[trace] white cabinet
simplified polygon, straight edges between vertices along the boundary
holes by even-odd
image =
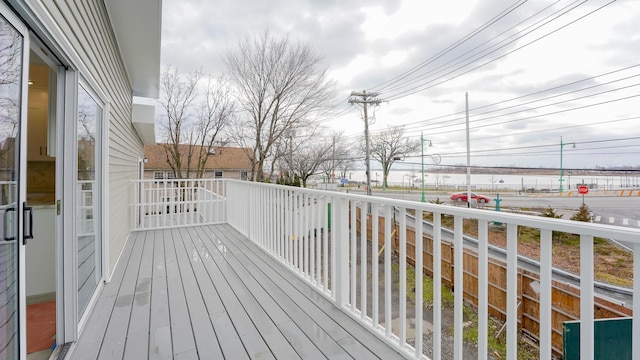
[[[47,156],[49,119],[48,108],[48,95],[46,90],[37,88],[31,89],[30,87],[29,92],[30,99],[29,103],[27,123],[27,161],[54,161],[54,158]]]

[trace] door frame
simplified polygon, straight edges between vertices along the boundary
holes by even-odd
[[[95,170],[95,192],[96,196],[92,199],[94,203],[94,219],[98,219],[98,223],[94,220],[95,238],[99,245],[100,266],[94,270],[100,272],[96,290],[92,295],[91,299],[82,316],[77,318],[76,322],[80,333],[81,332],[94,306],[101,288],[108,277],[105,269],[108,268],[108,250],[105,244],[106,231],[107,227],[105,215],[107,209],[105,205],[107,180],[107,170],[106,166],[107,160],[105,146],[109,106],[105,96],[83,76],[79,76],[75,89],[74,99],[75,103],[75,114],[73,123],[65,120],[65,136],[73,135],[73,138],[66,138],[65,143],[73,146],[73,157],[64,156],[71,161],[65,161],[65,170],[69,170],[66,164],[72,162],[73,172],[65,172],[63,181],[72,185],[73,202],[67,201],[68,205],[74,207],[73,214],[73,222],[72,226],[74,233],[73,239],[76,240],[77,193],[78,171],[77,160],[78,156],[77,152],[78,100],[78,94],[80,86],[96,103],[100,109],[100,115],[97,121],[94,154],[96,159]],[[75,260],[74,279],[74,290],[76,294],[78,290],[77,253],[77,242],[73,241],[73,254]],[[77,297],[74,303],[76,314],[78,302]]]
[[[4,3],[0,3],[0,12],[5,19],[14,27],[16,31],[22,35],[22,59],[20,93],[20,119],[19,132],[17,136],[19,143],[18,147],[19,157],[14,170],[17,175],[18,182],[16,183],[17,189],[16,207],[17,225],[16,233],[17,257],[16,259],[18,271],[17,276],[17,314],[18,318],[17,325],[17,338],[18,344],[17,348],[19,359],[26,358],[26,270],[25,266],[26,260],[25,254],[26,248],[24,238],[24,216],[23,207],[26,200],[26,156],[27,152],[26,141],[28,101],[28,79],[29,63],[30,35],[26,24],[8,7]]]

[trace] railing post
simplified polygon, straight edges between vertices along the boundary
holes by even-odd
[[[640,358],[640,244],[634,244],[633,267],[633,314],[634,314],[632,326],[632,358],[636,359]]]
[[[335,245],[333,250],[335,255],[335,284],[333,284],[333,289],[335,293],[335,302],[336,306],[342,309],[348,302],[349,292],[349,225],[348,221],[349,217],[349,200],[342,198],[334,198],[332,208],[335,215],[335,220],[332,231],[332,236],[335,236],[333,244]]]

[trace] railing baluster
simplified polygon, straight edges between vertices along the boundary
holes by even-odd
[[[372,268],[372,324],[374,328],[377,328],[379,323],[379,267],[378,263],[379,241],[379,216],[378,216],[380,208],[378,204],[373,204],[372,209],[372,244],[371,248]]]
[[[348,302],[349,292],[349,280],[348,276],[349,270],[349,226],[348,221],[349,201],[343,198],[333,197],[332,213],[335,213],[335,222],[331,222],[336,228],[336,237],[332,236],[332,252],[334,255],[332,262],[332,286],[336,304],[342,310]]]
[[[406,271],[407,263],[406,259],[407,255],[406,253],[407,239],[406,235],[407,229],[406,208],[401,207],[399,211],[399,319],[398,323],[399,329],[399,345],[403,347],[406,342]]]
[[[463,360],[463,293],[464,289],[463,284],[463,218],[460,216],[455,216],[454,219],[454,300],[454,359],[459,360]]]
[[[284,235],[283,226],[284,222],[283,211],[283,204],[282,189],[276,189],[274,196],[274,203],[276,207],[275,211],[276,215],[275,222],[276,220],[277,233],[275,241],[276,247],[276,254],[278,259],[283,260],[284,247],[283,240]]]
[[[285,194],[285,198],[284,200],[285,206],[284,211],[285,237],[284,244],[285,248],[284,254],[285,264],[290,267],[290,260],[291,258],[290,253],[291,231],[291,227],[292,217],[290,211],[291,195],[288,189]]]
[[[310,216],[309,221],[309,277],[309,281],[317,285],[316,278],[316,242],[317,244],[316,232],[318,220],[317,215],[318,211],[317,206],[317,195],[309,195]]]
[[[593,261],[594,257],[593,236],[582,234],[580,237],[580,359],[585,360],[594,360],[594,266]]]
[[[310,203],[311,196],[308,194],[304,194],[304,206],[305,210],[304,227],[304,232],[303,236],[304,242],[304,266],[305,278],[310,278],[310,259],[309,261],[310,252],[311,230],[310,232],[311,214],[312,205]]]
[[[507,226],[507,243],[506,247],[507,255],[507,286],[506,325],[506,336],[507,340],[506,344],[507,356],[508,359],[517,359],[518,317],[518,275],[517,260],[518,244],[517,233],[518,225],[510,223]]]
[[[415,295],[416,299],[415,310],[415,358],[418,359],[422,357],[423,347],[423,338],[424,334],[423,323],[423,258],[423,212],[420,210],[415,210],[415,238],[414,242],[415,246],[415,285]]]
[[[540,291],[539,314],[540,328],[539,332],[540,344],[540,360],[551,360],[552,356],[552,311],[551,313],[552,305],[552,230],[543,229],[540,235]]]
[[[303,254],[302,247],[302,213],[303,215],[302,206],[302,201],[301,203],[302,194],[296,193],[296,213],[295,217],[296,221],[295,235],[296,253],[296,270],[302,275],[302,258]]]
[[[632,359],[640,359],[640,283],[640,243],[636,243],[634,246],[633,261],[633,314],[635,314],[632,325]]]
[[[441,292],[442,286],[442,254],[441,241],[442,237],[441,218],[441,214],[434,211],[433,216],[433,272],[434,291],[433,289],[433,304],[432,308],[433,314],[433,331],[432,335],[433,349],[433,360],[441,360],[441,345],[442,343],[440,334],[442,330],[442,296]]]
[[[384,244],[385,242],[384,259],[385,267],[384,275],[385,321],[385,333],[387,337],[390,337],[392,332],[392,298],[391,267],[391,261],[392,241],[391,237],[392,231],[391,229],[392,225],[392,213],[393,209],[389,206],[385,206],[385,213]]]
[[[322,233],[322,248],[323,246],[322,255],[323,285],[325,293],[327,293],[329,288],[328,284],[329,278],[329,253],[328,251],[329,241],[328,237],[330,217],[328,211],[330,204],[329,198],[325,196],[323,199],[323,204],[322,215],[323,221],[322,225],[324,230]]]
[[[350,203],[350,219],[351,225],[350,230],[350,245],[349,249],[350,253],[350,299],[351,311],[355,313],[356,309],[356,300],[357,280],[356,282],[357,261],[356,257],[357,253],[357,230],[356,215],[358,206],[358,202],[352,201]],[[363,205],[360,209],[361,212],[365,211]]]
[[[487,342],[488,338],[488,283],[488,222],[480,220],[478,222],[478,310],[478,360],[487,360],[488,350]]]
[[[360,314],[362,320],[366,319],[367,313],[367,278],[368,280],[367,271],[367,249],[368,245],[367,224],[367,213],[363,207],[360,214],[361,221],[361,225],[360,229],[361,233],[360,252],[360,300],[361,298],[360,307]],[[354,247],[354,251],[356,250]]]

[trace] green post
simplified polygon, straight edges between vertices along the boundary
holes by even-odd
[[[494,200],[496,204],[495,207],[495,211],[499,212],[500,210],[500,203],[502,200],[499,196],[499,192],[498,194],[497,192],[496,197]],[[494,220],[493,224],[497,226],[501,226],[503,224],[500,222],[495,222]]]

